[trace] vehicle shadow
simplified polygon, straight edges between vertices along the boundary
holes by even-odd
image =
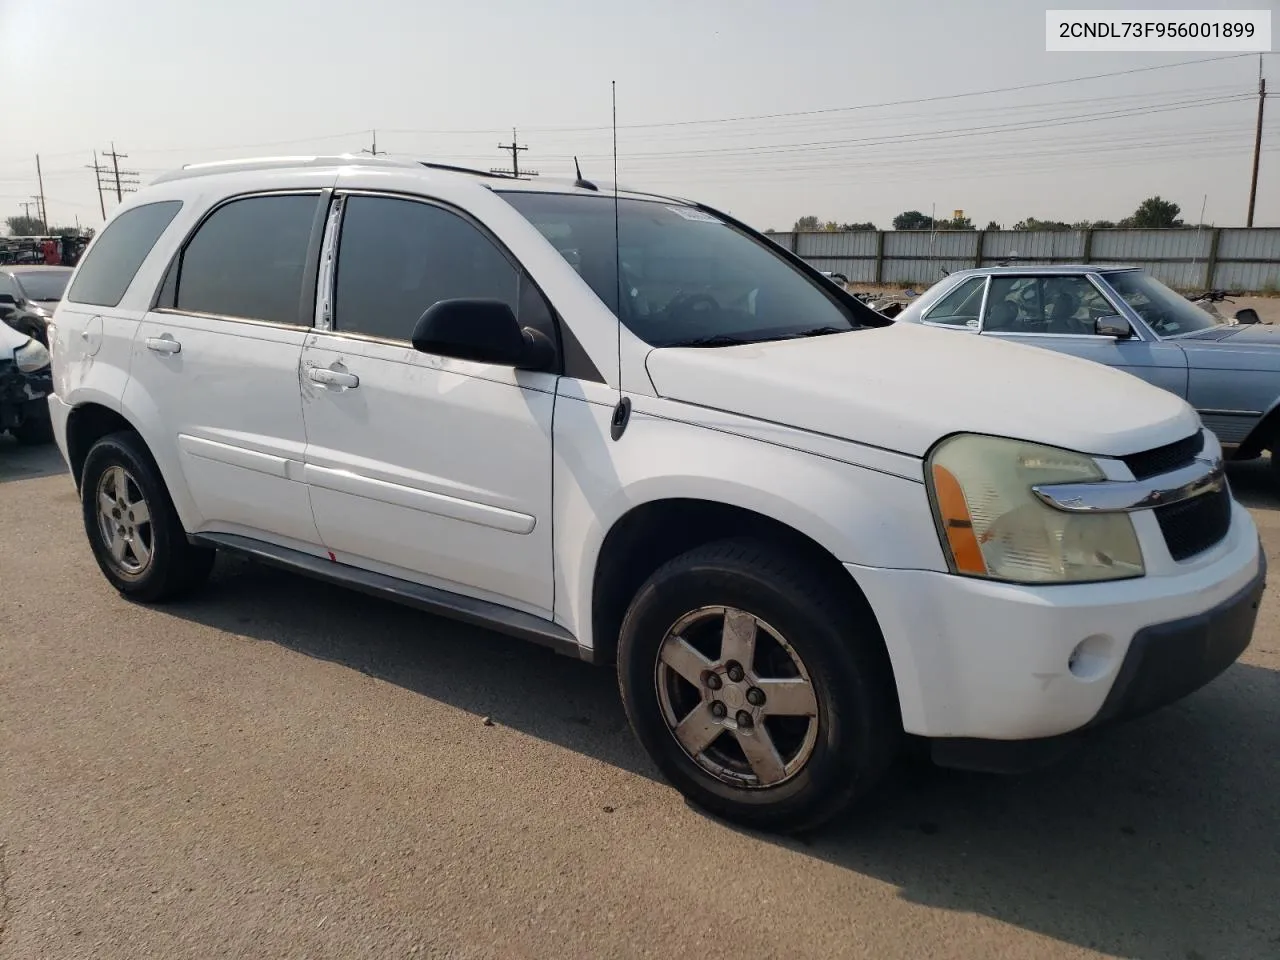
[[[68,473],[67,468],[55,444],[51,443],[34,446],[19,445],[12,437],[4,433],[0,433],[0,484],[20,480],[38,479]]]
[[[1271,509],[1280,508],[1280,472],[1272,469],[1268,456],[1259,459],[1228,464],[1228,477],[1234,496],[1245,506],[1254,509]]]
[[[1069,944],[1142,960],[1280,957],[1280,672],[1239,663],[1206,689],[1159,713],[1108,732],[1069,759],[1040,774],[1013,778],[953,773],[910,762],[888,790],[840,822],[802,839],[747,835],[891,884],[909,901],[994,918]],[[650,779],[659,778],[628,729],[612,673],[535,646],[236,559],[220,558],[214,578],[198,598],[165,607],[177,616],[331,661]]]

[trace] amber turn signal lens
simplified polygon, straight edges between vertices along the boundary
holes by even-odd
[[[939,514],[957,572],[975,575],[986,575],[988,571],[973,526],[963,491],[956,477],[940,465],[934,464],[932,470]]]

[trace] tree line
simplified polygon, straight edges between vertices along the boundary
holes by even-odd
[[[1157,195],[1143,201],[1133,214],[1118,221],[1104,220],[1082,220],[1074,222],[1027,217],[1008,228],[1017,231],[1057,231],[1114,228],[1165,228],[1194,227],[1179,218],[1180,206]],[[915,209],[901,213],[892,219],[893,230],[972,231],[978,229],[969,217],[947,218],[934,218]],[[873,222],[847,223],[821,219],[815,216],[805,216],[798,219],[792,228],[793,232],[877,231],[877,226]],[[999,231],[1007,228],[992,219],[983,229],[989,231]],[[778,232],[770,228],[765,233]]]
[[[92,228],[83,229],[72,226],[56,226],[48,227],[40,218],[19,215],[7,217],[5,221],[10,236],[92,236],[94,232]]]

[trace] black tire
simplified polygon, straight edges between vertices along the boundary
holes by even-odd
[[[11,428],[11,432],[18,444],[34,446],[51,443],[54,439],[52,424],[47,409],[27,417],[18,426]]]
[[[208,577],[215,557],[214,549],[194,546],[188,540],[159,471],[140,436],[131,431],[106,435],[93,445],[86,458],[80,483],[84,527],[95,557],[104,575],[123,596],[142,602],[159,602],[178,597],[198,586]],[[99,486],[107,472],[116,467],[123,468],[136,491],[145,502],[150,514],[150,521],[140,528],[140,535],[148,542],[149,560],[144,568],[132,573],[114,559],[99,520]]]
[[[639,589],[624,619],[619,641],[618,670],[624,706],[634,731],[660,770],[688,800],[716,815],[748,827],[790,833],[813,829],[873,790],[882,781],[898,753],[903,734],[892,675],[879,629],[870,610],[856,598],[854,585],[816,571],[802,559],[753,539],[732,539],[701,546],[665,564]],[[807,671],[817,703],[817,736],[807,761],[777,786],[735,786],[712,774],[681,746],[664,716],[657,675],[658,653],[669,630],[691,611],[714,605],[738,608],[765,622],[784,638]]]

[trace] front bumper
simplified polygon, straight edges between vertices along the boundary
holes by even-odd
[[[1197,615],[1146,627],[1135,635],[1101,709],[1083,728],[1060,736],[1026,740],[988,740],[965,738],[940,738],[932,741],[932,759],[941,766],[1000,773],[1026,771],[1052,762],[1079,744],[1084,734],[1111,724],[1141,716],[1185,697],[1209,683],[1235,662],[1249,645],[1265,586],[1266,556],[1260,551],[1260,567],[1252,583],[1216,607]]]
[[[1256,613],[1241,599],[1260,589],[1266,569],[1253,519],[1238,503],[1233,503],[1230,533],[1221,543],[1190,561],[1163,566],[1161,574],[1108,583],[1044,586],[1006,584],[928,571],[892,570],[846,565],[866,595],[881,626],[893,666],[906,733],[937,740],[1030,741],[1051,738],[1153,708],[1185,695],[1221,672],[1247,645]]]
[[[0,360],[0,430],[16,427],[31,419],[45,416],[45,399],[52,391],[52,380],[49,368],[31,373],[23,373],[12,359]]]

